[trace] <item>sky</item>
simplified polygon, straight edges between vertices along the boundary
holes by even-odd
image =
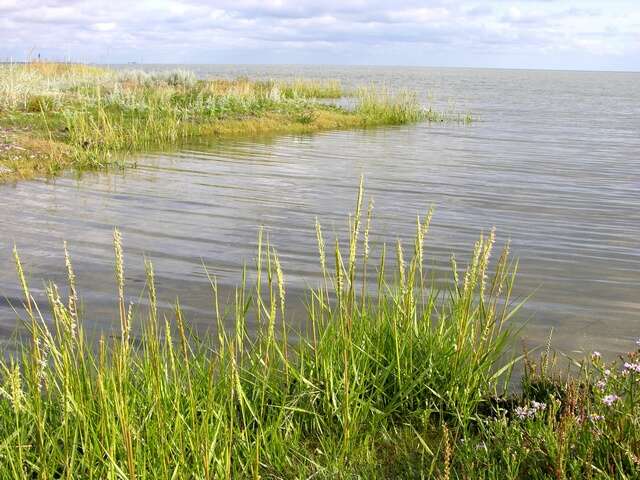
[[[397,65],[640,71],[640,0],[484,0],[366,0],[0,0],[0,60],[23,60],[39,54],[42,58],[100,63],[195,63]]]

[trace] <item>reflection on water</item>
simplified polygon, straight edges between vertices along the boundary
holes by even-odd
[[[68,241],[89,320],[103,329],[115,324],[111,231],[116,224],[124,234],[130,295],[135,299],[144,285],[143,254],[154,260],[161,294],[170,302],[179,294],[191,320],[203,328],[212,325],[211,296],[203,262],[224,286],[236,283],[243,263],[253,264],[258,226],[263,225],[281,255],[290,294],[318,280],[314,220],[318,216],[327,235],[344,236],[360,173],[366,176],[367,193],[375,198],[375,245],[412,236],[416,215],[435,205],[434,225],[428,240],[429,264],[441,276],[452,252],[464,260],[480,231],[496,226],[499,240],[511,239],[513,253],[520,259],[518,295],[534,294],[520,318],[528,321],[524,334],[534,343],[541,343],[553,326],[555,345],[566,350],[595,347],[612,352],[628,350],[640,330],[637,326],[640,309],[640,74],[625,74],[432,69],[307,68],[293,75],[341,77],[348,85],[376,80],[397,88],[406,86],[418,90],[427,102],[431,91],[445,107],[449,97],[457,99],[456,107],[473,111],[478,120],[473,125],[421,125],[362,131],[321,133],[316,135],[204,143],[170,154],[141,156],[137,168],[123,173],[85,174],[80,180],[70,175],[52,182],[36,181],[0,187],[0,212],[3,227],[0,243],[0,336],[6,338],[16,326],[15,314],[9,306],[20,298],[11,258],[13,242],[18,244],[35,290],[42,294],[45,278],[63,283],[62,240]],[[206,67],[229,76],[246,73],[274,77],[287,74],[285,67],[249,67]]]

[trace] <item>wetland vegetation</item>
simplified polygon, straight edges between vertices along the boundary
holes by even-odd
[[[512,295],[517,263],[510,259],[508,245],[493,262],[494,232],[480,237],[465,269],[452,258],[450,286],[436,289],[424,261],[424,248],[432,213],[417,220],[414,243],[382,250],[380,262],[372,266],[369,242],[373,203],[367,209],[360,189],[348,239],[328,243],[319,223],[316,227],[320,280],[307,293],[307,318],[293,319],[287,309],[287,278],[275,249],[260,233],[254,267],[226,304],[211,274],[212,320],[218,328],[206,335],[195,334],[177,301],[170,315],[160,309],[152,263],[146,262],[147,278],[141,305],[127,304],[122,237],[114,231],[117,336],[101,335],[96,341],[84,326],[79,289],[69,253],[65,250],[68,286],[48,285],[49,309],[41,311],[31,293],[18,252],[13,253],[24,295],[25,325],[31,339],[23,342],[18,355],[0,365],[0,454],[5,478],[637,478],[640,440],[637,405],[640,364],[637,351],[609,365],[597,353],[573,367],[572,375],[560,375],[549,347],[536,363],[527,356],[514,356],[511,346],[516,334],[512,321],[522,303]],[[509,388],[512,368],[525,365],[520,388]]]
[[[55,174],[66,168],[93,169],[122,164],[126,154],[175,146],[200,137],[306,133],[325,130],[395,125],[421,121],[440,122],[448,118],[468,122],[471,116],[447,115],[423,108],[414,94],[406,91],[394,92],[368,87],[346,92],[338,81],[295,80],[291,81],[255,81],[244,78],[199,80],[192,72],[180,70],[148,73],[143,71],[121,71],[85,65],[33,62],[28,64],[0,65],[0,178],[5,180]],[[353,108],[343,108],[330,101],[345,96],[354,97]]]
[[[93,319],[85,317],[71,257],[65,246],[67,286],[47,285],[48,307],[37,304],[17,249],[13,252],[24,299],[19,309],[24,325],[16,352],[7,350],[0,361],[0,478],[318,478],[493,478],[638,478],[640,469],[639,344],[611,363],[595,352],[583,359],[558,361],[549,344],[539,353],[517,353],[517,316],[523,301],[514,296],[517,262],[510,258],[508,247],[496,256],[494,232],[480,237],[465,267],[452,256],[449,283],[436,285],[423,257],[432,213],[418,219],[413,244],[397,244],[373,256],[369,242],[374,205],[365,201],[361,186],[347,239],[330,241],[316,223],[320,279],[305,292],[307,308],[303,318],[289,306],[287,278],[275,249],[260,231],[254,268],[245,270],[241,285],[226,299],[211,274],[211,332],[193,330],[180,304],[158,298],[153,264],[145,260],[147,276],[139,304],[130,304],[131,287],[125,271],[121,233],[114,231],[116,332],[95,332]],[[120,166],[127,154],[172,147],[199,137],[292,133],[401,124],[423,121],[471,120],[423,108],[413,94],[364,88],[349,92],[337,81],[202,80],[187,72],[116,71],[87,65],[39,63],[0,66],[0,180],[56,174],[69,167],[81,170]],[[355,100],[348,109],[333,102],[344,96]]]

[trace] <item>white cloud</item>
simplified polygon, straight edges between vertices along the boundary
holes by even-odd
[[[112,31],[113,30],[117,27],[117,23],[113,22],[100,22],[92,24],[92,28],[97,31],[104,32]]]
[[[435,8],[423,8],[407,9],[387,12],[387,18],[393,21],[398,21],[410,23],[415,23],[419,24],[422,23],[439,22],[444,21],[450,18],[450,13],[448,9],[441,7]]]
[[[524,0],[517,1],[443,0],[144,0],[137,1],[123,0],[0,0],[0,57],[19,58],[32,48],[50,58],[71,56],[82,60],[116,62],[143,59],[168,62],[214,62],[221,58],[249,62],[279,61],[285,63],[292,61],[346,63],[355,61],[369,63],[442,63],[455,65],[544,66],[546,56],[551,66],[564,65],[568,68],[608,68],[612,65],[628,69],[640,69],[640,11],[636,0],[568,0],[564,1]],[[299,56],[306,46],[308,51],[304,57]]]

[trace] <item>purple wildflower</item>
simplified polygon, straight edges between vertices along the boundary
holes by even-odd
[[[619,400],[620,397],[614,394],[609,394],[611,395],[606,395],[602,400],[603,403],[608,406],[612,406],[615,402]]]
[[[628,363],[630,362],[625,362],[623,366],[623,369],[628,371],[632,371],[638,373],[640,373],[640,362]]]

